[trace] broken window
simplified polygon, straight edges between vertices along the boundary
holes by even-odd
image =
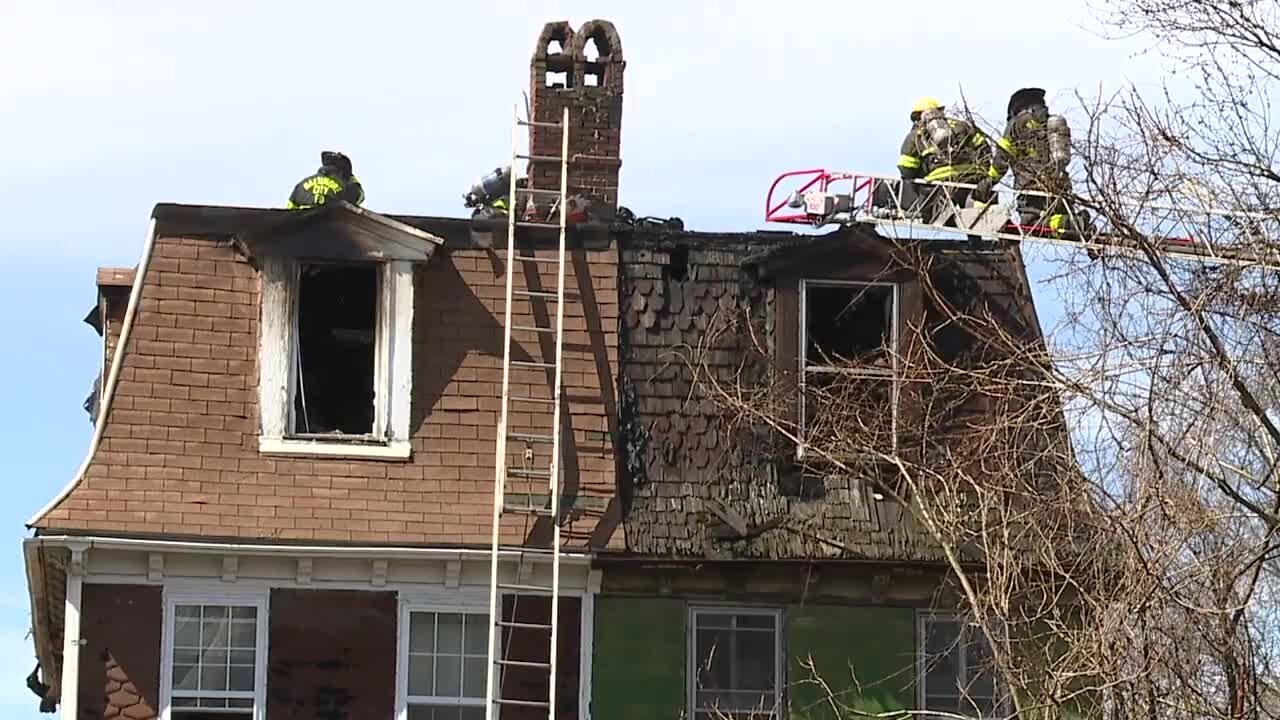
[[[862,449],[892,449],[897,434],[897,341],[898,291],[894,284],[838,281],[802,281],[800,286],[801,304],[801,398],[800,416],[803,440],[799,454],[803,458],[806,445],[821,443],[826,454],[840,456],[858,454]]]
[[[737,719],[775,718],[779,715],[781,691],[779,612],[772,610],[740,610],[717,608],[692,610],[692,650],[694,671],[691,678],[691,716],[697,720],[709,720],[722,717]]]
[[[367,436],[375,432],[374,422],[379,286],[378,267],[371,265],[303,264],[299,279],[295,358],[297,364],[293,414],[293,433],[300,436],[329,434]]]

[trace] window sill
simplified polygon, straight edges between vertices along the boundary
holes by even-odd
[[[264,455],[296,457],[300,456],[398,461],[409,460],[411,453],[411,447],[409,441],[393,441],[386,444],[362,444],[260,437],[259,442],[259,452]]]

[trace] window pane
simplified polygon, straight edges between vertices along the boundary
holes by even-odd
[[[224,665],[201,665],[199,674],[200,681],[200,690],[206,690],[223,691],[227,690],[227,680],[228,668]]]
[[[172,688],[180,690],[196,690],[197,686],[198,678],[195,665],[175,665],[173,669],[173,677]]]
[[[745,614],[736,616],[737,627],[742,628],[749,628],[769,630],[774,630],[776,617],[771,614]]]
[[[249,649],[247,650],[232,650],[230,653],[230,662],[234,664],[242,664],[251,665],[255,664],[255,650]]]
[[[462,614],[445,614],[438,614],[436,653],[462,654]]]
[[[173,655],[173,663],[176,665],[195,665],[199,663],[200,655],[200,651],[197,649],[184,650],[180,649],[175,649]]]
[[[463,680],[463,697],[483,697],[485,693],[485,687],[487,664],[487,658],[481,657],[463,659],[463,666],[464,671]]]
[[[435,696],[456,697],[461,696],[462,690],[461,676],[462,668],[460,656],[437,656],[435,671]]]
[[[229,652],[224,649],[209,649],[201,651],[200,658],[200,664],[207,666],[212,665],[224,666],[228,664]]]
[[[696,683],[698,688],[709,689],[728,689],[731,685],[731,661],[729,656],[731,651],[731,630],[705,630],[699,629],[696,634],[696,648],[697,668]]]
[[[734,616],[729,614],[698,613],[696,616],[696,624],[698,628],[733,628]]]
[[[428,696],[433,695],[433,683],[434,663],[432,657],[421,655],[410,655],[409,660],[408,688],[409,695]]]
[[[464,706],[459,708],[459,720],[483,720],[485,714],[483,706]]]
[[[430,653],[434,651],[434,635],[435,613],[415,612],[410,615],[410,652],[417,652]]]
[[[960,667],[959,624],[954,620],[926,620],[925,656],[922,660],[925,664],[925,691],[929,704],[929,709],[946,710],[950,707],[953,711],[956,700],[950,699],[959,694],[960,681],[959,674]],[[934,697],[942,705],[934,706]]]
[[[254,666],[234,665],[230,667],[229,676],[229,690],[236,691],[252,691],[254,688]]]
[[[488,619],[487,615],[472,614],[465,616],[464,640],[466,654],[483,655],[487,654],[486,646],[488,641]]]
[[[775,663],[774,652],[775,646],[773,633],[753,631],[738,632],[734,640],[733,664],[737,670],[733,690],[753,690],[770,691],[775,687],[774,678]]]
[[[231,623],[230,646],[238,648],[253,648],[256,643],[256,621],[236,620]]]
[[[172,720],[235,720],[252,717],[252,710],[248,709],[236,711],[215,711],[191,709],[180,709],[174,708],[171,713]]]
[[[967,677],[965,687],[967,694],[975,700],[982,699],[989,699],[994,696],[994,669],[992,665],[993,659],[990,647],[985,638],[981,637],[981,631],[974,628],[979,637],[972,638],[965,646]]]
[[[218,608],[204,607],[204,616],[201,627],[201,647],[208,648],[226,648],[228,644],[228,610],[224,608]]]
[[[173,643],[175,647],[195,648],[200,646],[200,621],[198,615],[198,608],[191,608],[196,611],[196,617],[191,617],[190,614],[185,615],[180,612],[176,615],[175,622]]]
[[[252,606],[236,606],[231,609],[231,618],[235,620],[247,620],[256,622],[257,616],[257,608]]]

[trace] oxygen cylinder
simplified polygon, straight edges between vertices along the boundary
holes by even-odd
[[[1068,164],[1071,154],[1071,141],[1070,128],[1065,118],[1059,115],[1049,115],[1046,125],[1051,162],[1060,167],[1064,167]]]
[[[473,185],[468,195],[468,199],[478,204],[485,202],[494,198],[505,196],[509,190],[510,178],[510,167],[497,168],[480,179],[477,183]]]
[[[930,110],[921,115],[921,119],[926,135],[932,145],[941,149],[948,147],[951,139],[951,127],[941,110]]]

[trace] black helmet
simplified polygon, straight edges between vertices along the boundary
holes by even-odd
[[[1011,97],[1008,104],[1007,113],[1007,117],[1009,120],[1023,110],[1037,105],[1044,106],[1046,91],[1040,88],[1022,88],[1015,92]]]
[[[327,167],[335,167],[349,175],[353,172],[352,168],[352,164],[349,158],[340,152],[332,151],[322,151],[321,156],[321,165]]]

